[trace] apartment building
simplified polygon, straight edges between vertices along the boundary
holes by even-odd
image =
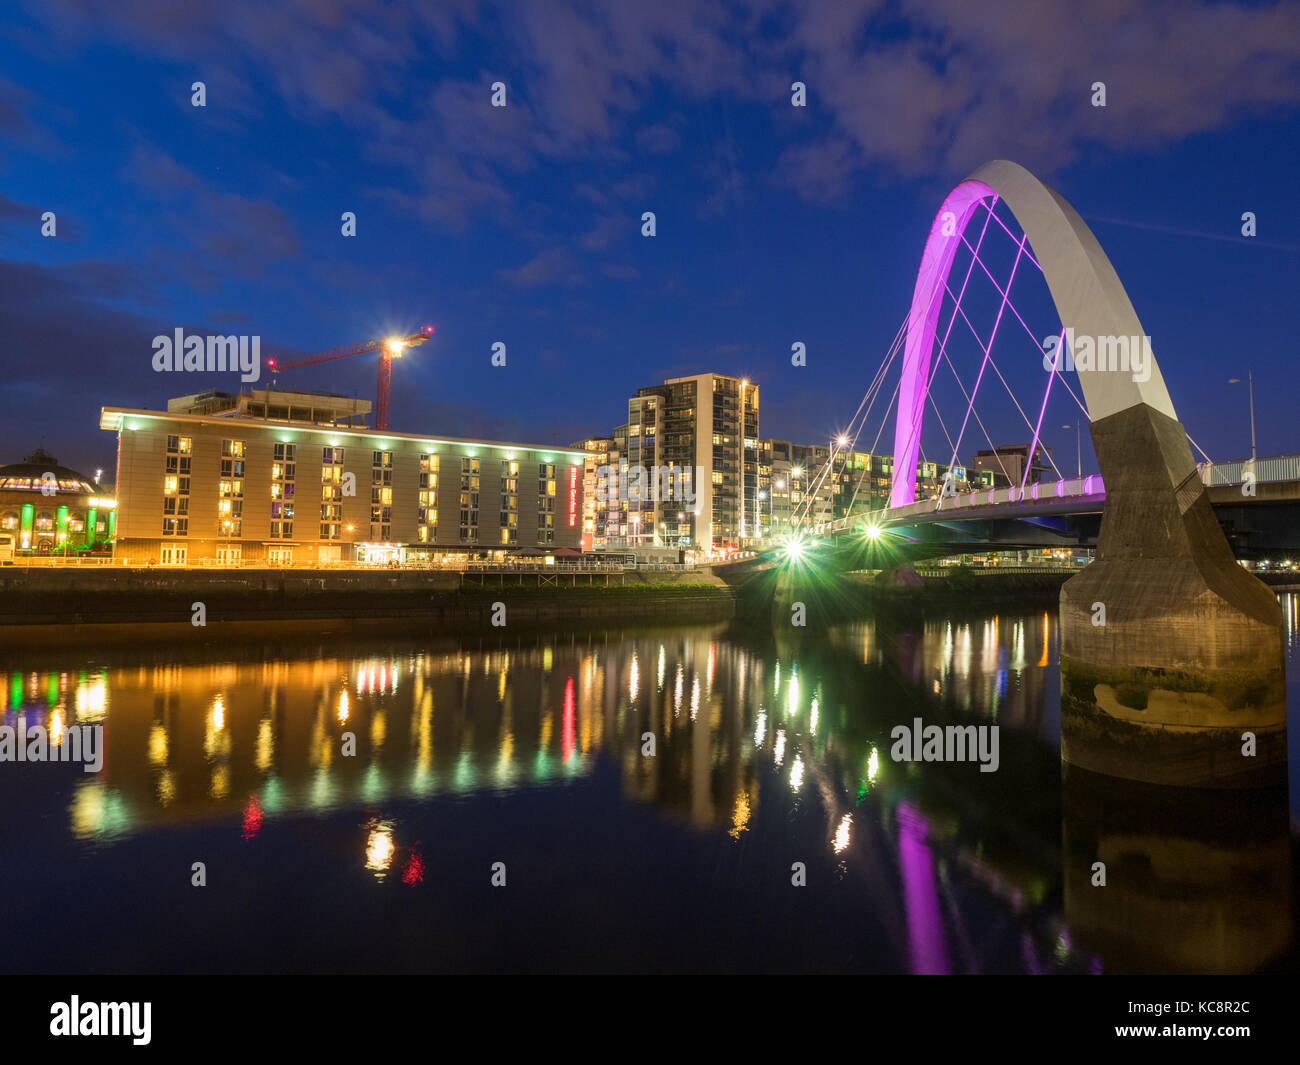
[[[257,417],[239,397],[208,393],[173,401],[166,412],[104,406],[100,427],[118,433],[116,555],[164,564],[400,562],[417,555],[504,553],[523,548],[578,548],[581,542],[585,452],[575,449],[374,430],[347,424],[369,413],[369,403],[298,393],[307,401],[277,408],[279,392]]]
[[[626,445],[621,450],[627,476],[619,478],[618,493],[626,508],[621,541],[632,546],[671,546],[723,551],[765,535],[765,520],[760,498],[759,387],[745,379],[710,373],[667,379],[663,384],[641,388],[627,403]]]

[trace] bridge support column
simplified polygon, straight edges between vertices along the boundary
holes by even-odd
[[[1064,585],[1061,593],[1062,759],[1070,765],[1130,780],[1191,787],[1254,787],[1286,774],[1286,713],[1282,615],[1274,593],[1237,564],[1211,508],[1180,423],[1142,402],[1091,424],[1091,432],[1107,492],[1096,560]]]

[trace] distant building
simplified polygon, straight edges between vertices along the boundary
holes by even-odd
[[[248,397],[208,392],[171,401],[166,412],[103,407],[100,427],[118,433],[117,513],[115,555],[165,564],[214,563],[322,564],[338,561],[401,562],[415,555],[463,555],[524,549],[580,546],[585,453],[573,449],[372,430],[354,424],[369,413],[369,402],[313,393],[254,393]]]
[[[760,441],[760,451],[770,470],[766,501],[769,540],[779,540],[797,529],[815,529],[837,520],[852,518],[868,520],[871,512],[889,507],[894,465],[892,456],[770,439]],[[951,468],[952,491],[965,491],[980,487],[993,487],[993,475],[989,472],[922,460],[917,464],[916,499],[934,498],[942,493]]]
[[[246,394],[212,391],[174,398],[168,401],[167,412],[175,413],[253,418],[276,421],[299,422],[335,426],[364,427],[373,406],[370,401],[329,393],[308,393],[262,390],[254,390]]]
[[[60,465],[55,457],[38,448],[21,462],[0,467],[0,532],[13,537],[15,551],[43,554],[105,550],[115,535],[115,500],[111,491],[99,487],[92,478]]]
[[[764,519],[765,534],[768,539],[779,540],[789,535],[798,527],[830,521],[832,513],[832,483],[829,477],[822,478],[814,488],[813,483],[818,473],[825,465],[830,453],[826,446],[796,444],[790,441],[767,439],[759,442],[764,466],[768,467]]]
[[[1030,448],[1030,444],[1001,445],[993,449],[984,449],[977,452],[971,463],[972,468],[989,472],[993,477],[995,486],[1021,485],[1025,480],[1024,474]],[[1041,444],[1036,447],[1027,483],[1036,483],[1053,470],[1049,460],[1051,449]]]

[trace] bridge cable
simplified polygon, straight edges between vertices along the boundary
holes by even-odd
[[[938,373],[939,365],[943,360],[946,349],[946,343],[949,338],[955,320],[955,316],[950,316],[948,325],[943,339],[940,343],[938,356],[935,360],[926,388],[927,395]],[[992,210],[999,198],[996,192],[988,203],[981,197],[980,204],[985,207],[987,213],[976,246],[976,251],[981,247],[987,231],[990,217],[995,217]],[[927,301],[925,309],[922,315],[922,321],[928,315],[930,307],[933,303],[936,297],[940,299],[942,308],[942,296],[940,290],[946,288],[946,279],[939,277]],[[914,442],[918,444],[922,428],[919,418],[917,424],[911,427],[904,450],[908,452]],[[964,295],[974,268],[974,257],[968,265],[958,302]],[[894,456],[895,465],[891,479],[891,496],[893,482],[900,475],[897,466],[897,456]],[[915,470],[909,473],[915,484]],[[961,237],[965,243],[964,228]]]
[[[958,435],[958,445],[964,436],[965,429],[974,406],[974,397],[977,393],[984,374],[985,367],[991,360],[990,352],[997,335],[1005,308],[1010,299],[1004,292],[988,343],[983,345],[976,334],[977,342],[981,343],[984,353],[984,358],[972,389],[969,407]],[[1024,245],[1027,241],[1027,234],[1021,239],[1016,259],[1013,263],[1008,282],[1008,290],[1018,268]],[[955,451],[951,463],[955,464],[957,456]],[[954,313],[960,310],[959,304]]]
[[[1028,428],[1037,435],[1033,425],[1029,420],[995,361],[991,357],[991,346],[985,352],[988,364],[992,367]],[[974,327],[964,311],[960,311],[963,320],[970,329],[977,342],[980,342]],[[1052,458],[1049,450],[1048,459],[1060,479],[1064,479],[1064,477]],[[1050,391],[1051,379],[1053,375],[1049,375],[1047,387],[1045,394]],[[1032,456],[1030,456],[1027,465],[1032,464]]]
[[[906,333],[907,319],[906,314],[892,343],[876,372],[849,424],[850,431],[861,413],[864,424],[891,366],[899,351]],[[828,459],[811,480],[800,509],[796,511],[794,526],[802,525],[811,513],[812,506],[826,479],[832,471],[836,449],[832,449]],[[863,415],[864,405],[867,409]]]

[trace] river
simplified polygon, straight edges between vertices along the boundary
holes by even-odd
[[[1028,608],[947,618],[887,617],[775,634],[739,624],[455,639],[324,634],[309,640],[4,651],[0,658],[8,727],[102,726],[103,765],[0,762],[0,859],[9,901],[0,918],[5,972],[210,972],[633,971],[962,973],[1275,970],[1294,968],[1292,920],[1300,729],[1292,727],[1290,794],[1142,792],[1060,770],[1058,637],[1054,611]],[[999,764],[894,761],[891,729],[916,721],[999,726]],[[1300,705],[1299,597],[1285,592],[1290,712]],[[1105,862],[1108,883],[1096,885],[1095,861]]]

